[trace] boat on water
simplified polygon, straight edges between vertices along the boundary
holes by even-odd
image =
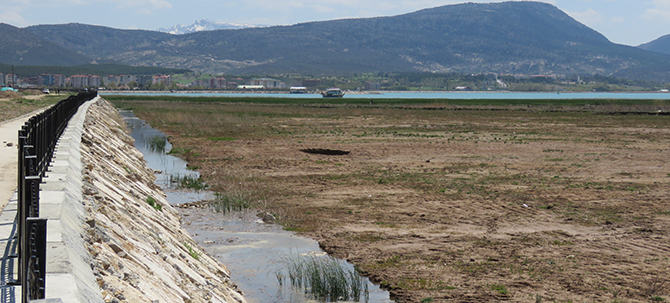
[[[344,92],[342,92],[342,90],[338,88],[330,88],[325,91],[326,92],[321,92],[322,96],[325,98],[340,98],[344,96]]]
[[[290,92],[292,94],[302,94],[307,93],[307,88],[305,87],[293,86],[295,87],[290,87],[289,93]]]

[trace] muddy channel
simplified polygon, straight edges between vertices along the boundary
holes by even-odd
[[[328,258],[339,264],[344,272],[355,273],[354,266],[344,261],[330,258],[320,248],[316,241],[296,235],[292,232],[283,230],[281,225],[266,223],[257,216],[258,211],[252,209],[224,214],[205,206],[188,208],[176,207],[182,217],[182,225],[191,235],[196,242],[231,271],[231,278],[243,292],[249,303],[272,302],[318,302],[347,301],[342,298],[314,300],[312,295],[307,294],[304,288],[293,287],[287,278],[290,274],[287,268],[294,265],[293,261],[303,257],[312,258]],[[167,154],[172,147],[165,134],[149,125],[144,121],[134,117],[132,111],[120,110],[135,141],[135,145],[143,154],[148,166],[156,172],[156,184],[163,188],[171,205],[175,206],[213,199],[214,193],[204,190],[199,191],[175,188],[174,180],[181,177],[198,178],[198,173],[187,169],[185,160]],[[353,298],[349,297],[348,301],[385,303],[394,301],[389,299],[389,293],[381,289],[366,278],[358,276],[351,279],[360,279],[360,292]]]

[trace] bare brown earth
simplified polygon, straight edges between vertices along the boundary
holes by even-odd
[[[670,163],[670,117],[649,115],[613,115],[591,112],[554,112],[543,110],[433,110],[368,107],[352,108],[343,106],[328,108],[234,104],[155,103],[133,103],[135,113],[170,134],[176,152],[197,168],[216,191],[240,195],[279,215],[286,227],[318,241],[330,254],[348,259],[373,280],[388,288],[396,302],[658,302],[670,299]],[[325,155],[306,153],[300,149],[323,149],[349,151],[347,155]]]

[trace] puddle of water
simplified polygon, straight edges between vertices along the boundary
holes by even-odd
[[[303,254],[323,254],[316,241],[297,236],[292,232],[284,231],[280,225],[259,223],[255,211],[250,210],[226,214],[216,213],[206,208],[197,208],[179,209],[184,227],[205,250],[226,266],[231,272],[231,278],[244,293],[248,303],[274,302],[317,302],[307,298],[305,294],[290,287],[290,282],[286,281],[281,287],[275,274],[284,269],[286,258]],[[172,146],[166,139],[164,146],[155,138],[166,138],[165,134],[149,126],[146,122],[135,117],[131,111],[119,110],[128,125],[136,147],[142,152],[149,168],[158,171],[156,183],[165,190],[169,204],[175,205],[214,198],[213,193],[206,191],[181,190],[170,189],[170,175],[177,175],[199,177],[198,173],[187,169],[185,160],[167,154]],[[387,291],[382,290],[365,278],[369,293],[367,298],[361,297],[361,302],[387,303],[392,302]],[[346,269],[353,269],[353,265],[342,261]]]
[[[308,254],[315,255],[323,253],[316,241],[296,235],[292,232],[284,231],[280,225],[259,223],[256,212],[251,210],[226,214],[215,213],[205,208],[184,209],[182,213],[184,226],[198,243],[202,246],[212,255],[224,264],[233,274],[232,280],[244,291],[245,297],[250,303],[273,302],[315,302],[306,298],[304,294],[293,291],[286,281],[280,288],[276,275],[278,270],[284,270],[286,257]],[[387,291],[382,290],[376,285],[365,279],[369,292],[369,297],[368,301],[361,299],[360,302],[375,302],[384,303],[392,302]],[[344,262],[347,269],[353,269],[353,265]]]

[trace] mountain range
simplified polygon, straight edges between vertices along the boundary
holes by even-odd
[[[191,69],[203,72],[241,74],[265,74],[288,73],[319,75],[345,74],[363,72],[402,72],[532,74],[595,74],[645,80],[670,81],[670,55],[655,51],[615,44],[596,31],[578,22],[554,6],[546,3],[524,1],[482,4],[472,3],[442,6],[397,16],[312,22],[283,26],[204,31],[177,35],[155,31],[114,29],[106,27],[81,24],[41,25],[27,27],[20,32],[29,32],[63,51],[101,63],[114,63],[139,66],[154,66]],[[0,63],[5,63],[4,49],[0,48]]]
[[[669,54],[670,56],[670,34],[661,37],[655,40],[648,43],[643,44],[637,47],[647,50],[662,53]]]
[[[169,28],[160,28],[156,31],[178,35],[185,34],[202,31],[207,31],[227,29],[240,29],[244,28],[259,27],[255,25],[235,24],[223,22],[217,22],[205,19],[200,20],[196,20],[194,24],[188,25],[183,25],[179,24]]]
[[[4,23],[0,23],[0,63],[18,65],[62,65],[66,66],[90,63],[92,60],[88,57],[57,45],[39,37],[28,30],[15,27]]]

